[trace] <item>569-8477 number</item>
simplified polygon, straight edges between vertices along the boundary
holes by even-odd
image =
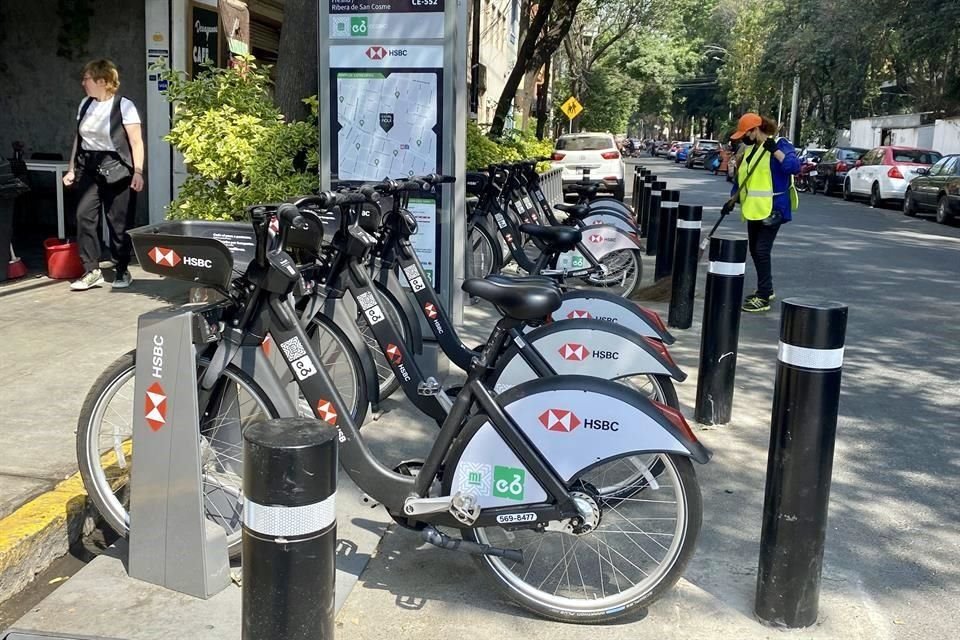
[[[537,520],[537,515],[532,512],[527,512],[525,513],[497,515],[497,522],[501,524],[515,524],[520,523],[533,522]]]

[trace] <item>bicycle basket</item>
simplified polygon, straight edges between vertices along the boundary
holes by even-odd
[[[167,221],[131,230],[129,234],[139,263],[144,270],[150,273],[226,290],[237,273],[243,273],[255,256],[256,236],[250,223],[198,221]]]

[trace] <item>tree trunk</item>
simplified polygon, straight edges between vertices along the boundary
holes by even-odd
[[[549,113],[549,108],[548,98],[551,80],[551,60],[547,59],[544,68],[544,81],[541,85],[537,103],[537,138],[543,140],[546,133],[546,129]]]
[[[318,95],[318,56],[317,43],[318,39],[316,10],[316,4],[307,0],[286,0],[283,13],[283,23],[275,75],[276,80],[275,97],[277,105],[288,121],[305,119],[309,114],[309,110],[302,100],[313,95]]]

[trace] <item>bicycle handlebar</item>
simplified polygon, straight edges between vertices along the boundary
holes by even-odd
[[[285,226],[296,229],[300,228],[304,225],[305,221],[299,210],[295,205],[288,203],[283,203],[278,207],[277,212],[278,217]]]

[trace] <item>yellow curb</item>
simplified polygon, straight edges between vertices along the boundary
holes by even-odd
[[[66,554],[69,550],[70,544],[80,538],[88,498],[79,471],[58,484],[52,489],[31,500],[0,521],[0,601],[7,599],[32,580],[35,575],[47,568],[52,561]],[[109,477],[117,478],[110,472],[115,470],[117,457],[112,451],[103,456],[102,461]],[[129,439],[122,447],[129,461],[131,447]],[[116,488],[122,481],[116,478],[113,483]]]

